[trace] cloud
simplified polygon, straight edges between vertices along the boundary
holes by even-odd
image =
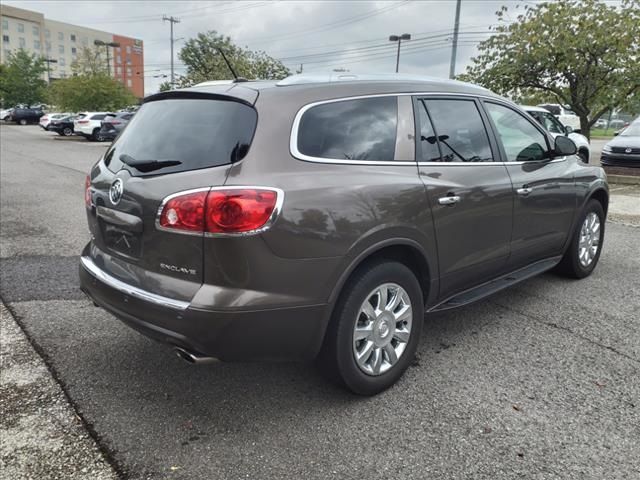
[[[342,68],[355,72],[394,72],[396,45],[388,41],[388,35],[410,33],[413,39],[402,43],[400,72],[448,77],[456,0],[330,1],[270,1],[248,0],[242,2],[222,1],[26,1],[6,0],[7,4],[44,13],[47,18],[143,39],[145,44],[145,93],[153,93],[164,79],[152,77],[159,74],[169,74],[170,48],[168,23],[162,21],[162,14],[173,15],[181,19],[175,26],[175,37],[187,39],[202,31],[215,30],[232,38],[237,44],[265,52],[284,61],[292,70],[302,64],[305,72],[319,72]],[[489,26],[496,23],[495,12],[506,2],[513,8],[523,9],[523,2],[462,0],[460,39],[456,72],[463,71],[480,39],[487,38]],[[176,72],[182,72],[184,68],[177,59],[177,52],[184,40],[176,41]]]

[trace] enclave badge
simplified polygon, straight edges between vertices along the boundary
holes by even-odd
[[[112,184],[109,190],[109,196],[110,200],[113,205],[117,205],[121,199],[123,192],[124,186],[123,188],[123,183],[121,179],[116,179]]]

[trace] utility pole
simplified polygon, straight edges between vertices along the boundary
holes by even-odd
[[[461,4],[461,0],[457,0],[456,4],[456,8],[454,28],[452,48],[450,66],[449,78],[454,80],[455,74],[456,60],[458,41],[459,31],[459,27]]]
[[[51,85],[51,71],[50,64],[53,63],[57,63],[57,61],[58,60],[47,57],[47,58],[43,60],[47,63],[47,73],[48,85]]]
[[[180,20],[171,16],[170,18],[163,14],[163,21],[167,21],[170,22],[170,31],[171,53],[171,87],[173,90],[174,86],[174,51],[173,53],[174,47],[174,32],[173,27],[175,23],[180,23]]]

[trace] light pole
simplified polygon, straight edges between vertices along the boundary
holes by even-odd
[[[47,63],[47,72],[48,76],[47,77],[48,81],[48,85],[52,84],[51,83],[51,82],[50,63],[57,63],[57,61],[56,59],[52,59],[47,57],[44,61]]]
[[[99,40],[95,40],[93,45],[100,46],[105,46],[106,48],[107,71],[107,72],[110,77],[111,75],[110,66],[109,47],[114,47],[112,48],[120,47],[120,43],[116,42],[106,42]]]
[[[392,35],[389,37],[389,41],[396,42],[398,43],[397,53],[396,66],[395,72],[398,73],[399,69],[399,63],[400,53],[401,41],[404,40],[409,40],[411,39],[411,35],[407,33],[402,34],[398,36],[399,35]]]
[[[454,26],[453,41],[451,54],[450,67],[449,78],[454,80],[455,74],[456,60],[457,50],[459,31],[461,0],[457,0],[456,7]]]
[[[163,22],[166,21],[170,22],[170,38],[171,54],[170,52],[171,58],[171,87],[173,90],[175,81],[174,70],[174,44],[176,40],[174,40],[174,24],[180,23],[180,19],[176,18],[172,16],[168,17],[165,15],[163,15]]]

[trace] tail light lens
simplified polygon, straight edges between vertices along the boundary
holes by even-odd
[[[85,189],[84,196],[85,200],[85,204],[89,209],[92,205],[91,190],[91,180],[89,175],[87,175],[85,181]]]
[[[78,120],[77,123],[80,124],[87,124],[90,122],[87,120]]]
[[[247,234],[254,233],[269,225],[283,199],[283,192],[275,189],[265,188],[235,187],[237,188],[218,188],[172,195],[165,200],[157,221],[158,226],[162,229],[196,233],[225,234]]]

